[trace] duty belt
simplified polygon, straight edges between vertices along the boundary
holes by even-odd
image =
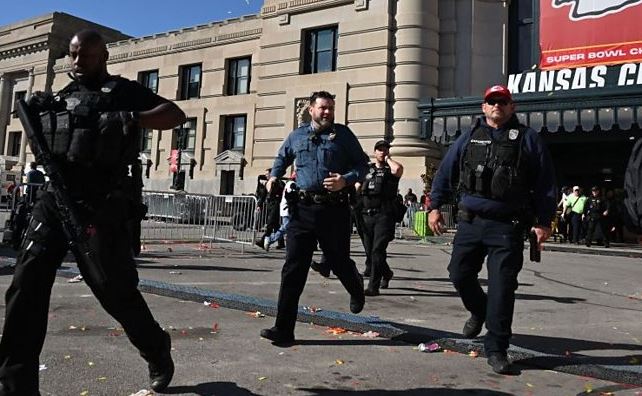
[[[381,209],[379,208],[364,208],[362,212],[364,214],[368,215],[373,216],[379,213],[381,213]]]
[[[305,204],[333,205],[343,204],[347,204],[349,202],[349,198],[348,194],[342,191],[336,192],[321,192],[307,191],[301,190],[299,193],[300,201]]]

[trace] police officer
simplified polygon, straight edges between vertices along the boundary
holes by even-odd
[[[278,151],[267,186],[269,191],[277,179],[285,173],[287,167],[296,162],[298,184],[300,188],[300,198],[298,203],[292,207],[291,217],[288,226],[288,242],[286,246],[286,257],[282,272],[275,327],[261,330],[261,336],[280,345],[294,342],[294,330],[298,309],[298,302],[306,281],[315,247],[318,242],[332,270],[350,294],[350,311],[358,314],[363,308],[365,302],[362,279],[350,257],[350,215],[349,198],[345,188],[363,179],[367,171],[368,159],[352,131],[344,125],[334,123],[335,104],[333,95],[325,91],[312,93],[309,108],[311,122],[296,129],[289,134]]]
[[[155,320],[137,287],[138,276],[132,255],[131,240],[126,230],[126,224],[137,203],[130,193],[133,182],[127,171],[137,156],[137,128],[169,129],[184,122],[186,116],[178,107],[135,82],[109,75],[106,68],[108,53],[102,37],[94,31],[85,30],[76,33],[70,41],[69,52],[73,81],[58,93],[55,113],[47,107],[46,95],[36,95],[29,103],[45,117],[59,117],[61,128],[43,130],[46,139],[55,136],[51,149],[68,182],[67,189],[86,228],[88,243],[106,278],[99,282],[81,268],[86,282],[107,312],[120,322],[130,340],[148,363],[151,386],[156,392],[165,389],[173,376],[174,366],[170,353],[171,339]],[[59,267],[68,249],[52,193],[46,187],[36,204],[18,258],[14,276],[6,295],[5,321],[0,346],[0,395],[38,396],[39,355],[45,339],[50,293]]]
[[[456,187],[460,192],[458,229],[453,242],[453,249],[449,267],[450,278],[471,316],[464,325],[463,334],[465,338],[475,338],[480,332],[485,321],[487,330],[484,342],[485,353],[494,372],[505,374],[512,371],[507,356],[514,308],[515,292],[518,286],[517,277],[523,265],[523,236],[526,231],[536,232],[539,250],[551,233],[551,222],[556,206],[556,194],[553,165],[549,152],[535,131],[519,123],[514,113],[515,108],[510,91],[505,86],[495,85],[485,91],[482,109],[484,116],[477,120],[471,131],[460,136],[444,157],[432,185],[429,224],[435,235],[443,231],[443,218],[439,208],[450,199]],[[489,283],[486,294],[482,289],[477,278],[486,257]]]
[[[366,272],[370,277],[368,286],[365,290],[365,296],[376,296],[380,294],[379,288],[387,289],[393,273],[386,260],[386,250],[390,241],[394,239],[395,218],[394,213],[395,209],[393,205],[397,197],[398,184],[403,172],[403,166],[389,156],[390,143],[384,140],[379,140],[374,147],[374,154],[375,160],[371,165],[364,182],[360,189],[362,197],[362,205],[361,214],[363,221],[363,232],[362,239],[366,254]],[[367,264],[370,263],[371,269]]]
[[[591,247],[595,229],[599,226],[604,242],[604,248],[610,248],[610,240],[608,223],[609,209],[607,205],[607,201],[601,195],[599,186],[593,186],[591,190],[591,196],[588,198],[586,206],[586,215],[588,218],[587,232],[585,241],[587,247]]]

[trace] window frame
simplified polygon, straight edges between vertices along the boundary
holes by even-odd
[[[202,80],[203,74],[202,63],[195,63],[193,64],[183,65],[179,67],[180,85],[179,94],[177,100],[185,100],[196,99],[200,98],[200,96],[202,85]],[[191,81],[193,77],[197,73],[192,73],[194,68],[198,68],[198,81],[194,82]],[[193,89],[196,91],[194,94],[190,91]],[[195,88],[190,84],[196,84]]]
[[[249,94],[250,92],[252,61],[252,56],[243,56],[245,57],[230,58],[227,62],[227,75],[226,82],[227,86],[226,93],[229,96],[242,95]],[[248,71],[247,76],[240,76],[239,69],[239,63],[242,61],[248,61]],[[241,93],[240,83],[244,78],[247,80],[246,91]]]
[[[246,143],[247,127],[247,114],[232,114],[224,116],[223,127],[223,138],[222,151],[230,150],[233,151],[244,152]],[[240,146],[235,145],[237,135],[235,132],[235,128],[236,124],[235,121],[240,118],[244,119],[243,120],[243,124],[242,145]]]
[[[517,74],[530,69],[536,64],[539,68],[540,59],[539,36],[539,21],[540,17],[539,4],[540,0],[513,0],[509,6],[508,17],[507,69],[509,74]],[[525,48],[520,41],[520,34],[526,32],[530,41],[530,48]],[[523,9],[525,2],[530,2],[531,11],[530,15],[520,15],[520,10]]]
[[[173,129],[172,145],[172,149],[180,149],[181,152],[194,153],[195,151],[197,128],[198,123],[196,117],[190,117],[192,118],[187,118],[185,122],[179,126]],[[184,138],[185,142],[185,147],[181,147],[181,131],[185,131],[183,130],[188,130],[187,136]],[[193,123],[193,129],[188,128],[188,126]]]
[[[159,77],[159,69],[154,69],[152,70],[148,70],[139,72],[137,81],[142,85],[157,94],[158,93]],[[149,83],[150,81],[150,76],[155,74],[155,84],[151,87]]]
[[[328,72],[333,72],[337,70],[338,58],[338,25],[330,25],[302,30],[302,59],[301,74],[314,74]],[[318,48],[318,41],[319,33],[324,32],[325,31],[331,31],[333,36],[332,41],[332,47],[328,50],[324,50],[320,51]],[[331,52],[332,62],[329,70],[327,69],[320,70],[319,66],[319,52]]]

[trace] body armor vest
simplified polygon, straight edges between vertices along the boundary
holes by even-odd
[[[525,200],[529,195],[530,191],[528,186],[530,177],[528,173],[526,159],[523,155],[523,139],[527,128],[512,119],[496,140],[491,138],[492,129],[488,126],[484,125],[478,120],[472,131],[470,139],[461,156],[460,171],[460,190],[467,194],[500,201],[516,201]]]
[[[397,194],[399,179],[392,175],[390,168],[387,164],[380,168],[379,168],[374,164],[370,164],[369,172],[367,174],[362,188],[363,202],[365,208],[376,208],[381,206],[383,202],[390,202],[396,198]]]
[[[606,209],[606,205],[604,201],[600,196],[596,197],[592,196],[588,198],[587,203],[588,206],[587,211],[588,215],[591,220],[599,219],[602,215],[602,214]]]
[[[54,158],[60,162],[74,185],[69,186],[73,193],[82,193],[83,187],[90,194],[101,194],[119,184],[127,177],[129,167],[135,164],[138,153],[138,143],[135,131],[128,134],[118,113],[114,112],[123,79],[112,77],[97,90],[90,90],[78,82],[73,82],[58,93],[57,107],[41,113],[40,117],[45,141]]]

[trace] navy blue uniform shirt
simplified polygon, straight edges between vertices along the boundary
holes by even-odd
[[[279,177],[283,176],[288,166],[295,162],[297,183],[301,190],[316,192],[325,191],[323,180],[328,177],[330,172],[341,174],[349,186],[358,181],[362,181],[368,170],[369,160],[353,132],[346,126],[337,123],[316,135],[310,124],[305,124],[291,132],[280,147],[270,173],[272,177]]]
[[[556,188],[554,166],[549,152],[536,131],[527,127],[523,140],[523,153],[526,157],[533,177],[530,187],[532,191],[532,205],[539,225],[550,227],[556,207]],[[443,159],[433,181],[431,193],[431,208],[438,208],[450,200],[459,180],[460,164],[461,155],[471,136],[472,130],[461,135],[452,145]],[[523,209],[524,203],[520,201],[500,201],[462,194],[460,200],[464,207],[475,213],[500,216],[514,214]],[[492,129],[491,139],[496,140],[504,129]],[[481,124],[487,126],[485,117],[481,117]],[[512,123],[508,121],[503,127],[507,127]]]

